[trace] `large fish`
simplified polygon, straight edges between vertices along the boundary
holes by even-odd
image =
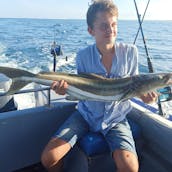
[[[22,88],[29,83],[33,82],[49,86],[55,81],[65,80],[70,85],[67,89],[67,95],[68,93],[67,99],[74,100],[80,100],[103,101],[121,101],[126,100],[133,97],[137,97],[144,93],[166,86],[172,85],[172,73],[164,73],[144,74],[123,78],[117,79],[113,79],[105,78],[101,76],[94,74],[71,74],[67,73],[47,72],[41,72],[37,74],[32,73],[24,70],[14,68],[4,67],[0,67],[0,72],[12,79],[12,83],[10,89],[4,95],[14,94]]]

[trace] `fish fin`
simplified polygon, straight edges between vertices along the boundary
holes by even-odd
[[[128,90],[124,91],[123,96],[122,94],[121,98],[117,101],[120,102],[124,101],[130,98],[129,94],[130,96],[131,94],[131,89],[126,89]]]
[[[29,83],[31,82],[24,81],[17,79],[19,80],[12,80],[12,83],[9,89],[5,94],[6,95],[11,95],[15,93],[21,89]]]

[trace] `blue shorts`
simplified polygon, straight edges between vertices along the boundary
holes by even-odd
[[[126,118],[125,119],[117,124],[112,128],[108,131],[104,137],[107,142],[109,146],[111,151],[113,152],[118,149],[128,150],[128,151],[132,152],[137,155],[134,141],[130,127]],[[54,137],[57,137],[67,142],[73,147],[77,141],[79,139],[85,135],[89,130],[89,125],[78,111],[75,111],[64,123],[58,130],[55,134]]]

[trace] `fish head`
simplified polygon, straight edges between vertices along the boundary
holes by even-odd
[[[137,84],[134,85],[139,85],[139,86],[136,91],[139,93],[146,93],[150,91],[156,91],[158,89],[168,86],[172,85],[172,73],[152,73],[148,74],[145,74],[138,76],[138,82],[136,79]]]
[[[161,73],[153,75],[152,76],[152,77],[149,84],[153,86],[155,86],[155,88],[161,88],[165,86],[169,86],[172,85],[172,73]]]
[[[172,85],[172,73],[166,73],[168,74],[164,74],[162,77],[162,79],[165,85],[168,86]]]

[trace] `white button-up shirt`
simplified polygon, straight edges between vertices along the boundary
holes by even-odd
[[[105,67],[104,66],[101,61],[101,56],[96,46],[96,44],[88,46],[88,47],[79,51],[76,58],[77,70],[78,73],[95,73],[99,75],[101,75],[108,78],[119,78],[126,77],[138,74],[138,53],[137,49],[134,45],[130,45],[121,43],[115,43],[115,56],[114,56],[110,73],[108,74]],[[111,102],[85,101],[80,101],[77,107],[79,112],[81,113],[84,118],[88,123],[92,131],[99,131],[105,133],[116,124],[124,119],[129,111],[131,110],[131,106],[129,102],[130,101],[126,101],[115,104],[113,101]]]

